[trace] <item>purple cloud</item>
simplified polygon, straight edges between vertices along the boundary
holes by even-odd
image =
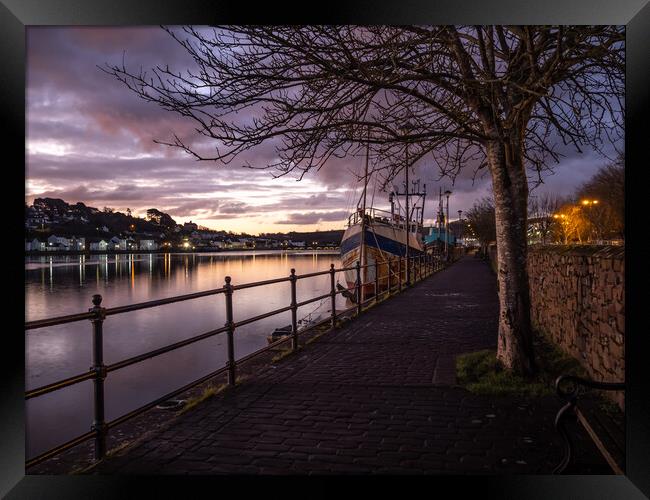
[[[363,156],[334,158],[318,172],[310,172],[302,182],[296,182],[293,174],[273,180],[271,170],[242,168],[247,163],[261,169],[276,160],[278,142],[268,141],[243,154],[229,165],[213,162],[198,162],[178,149],[156,144],[153,140],[170,140],[174,133],[208,155],[216,145],[196,133],[193,123],[138,97],[97,66],[124,62],[133,70],[167,64],[173,69],[185,69],[192,64],[183,48],[159,27],[28,27],[26,35],[27,47],[26,132],[27,136],[26,201],[31,202],[36,197],[50,196],[100,207],[108,205],[123,211],[127,206],[140,212],[153,207],[169,212],[180,220],[191,217],[206,224],[224,224],[231,219],[264,232],[289,226],[303,229],[319,224],[330,228],[341,227],[347,213],[344,209],[354,205],[360,194],[354,180],[363,170]],[[437,208],[437,192],[440,185],[453,190],[449,212],[469,209],[475,200],[490,193],[490,175],[483,175],[472,183],[473,165],[469,165],[454,181],[439,178],[439,173],[431,158],[422,158],[413,174],[427,184],[429,193],[425,218],[433,217]],[[580,155],[570,148],[561,148],[566,156],[535,192],[547,189],[567,194],[591,176],[606,161],[591,153]],[[387,193],[374,192],[375,204],[387,208]],[[239,118],[251,119],[256,110],[250,109]],[[374,184],[372,180],[368,196],[373,194]]]

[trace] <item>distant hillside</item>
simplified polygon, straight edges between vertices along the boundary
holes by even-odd
[[[41,238],[51,234],[69,237],[73,236],[99,239],[122,234],[132,234],[149,235],[155,238],[177,239],[184,234],[188,235],[191,230],[178,225],[171,216],[154,208],[148,209],[146,218],[135,217],[128,213],[117,212],[107,207],[100,209],[87,206],[83,203],[70,204],[61,199],[51,198],[36,198],[32,206],[25,206],[25,225],[27,238]],[[277,240],[303,241],[309,245],[315,242],[319,244],[340,244],[344,230],[297,232],[263,234],[259,236]],[[236,234],[232,232],[210,230],[209,233],[216,237],[226,238],[241,237],[252,237],[246,233]]]
[[[118,212],[105,206],[102,210],[87,206],[83,203],[70,204],[61,199],[51,198],[36,198],[32,206],[25,206],[25,226],[29,233],[42,231],[46,231],[64,236],[74,235],[87,237],[130,232],[158,235],[168,232],[176,226],[175,222],[169,215],[156,211],[159,216],[155,219],[149,220]]]
[[[331,243],[339,244],[342,238],[344,231],[342,230],[331,230],[329,231],[296,232],[266,234],[264,236],[276,239],[286,238],[295,241],[304,241],[308,244],[314,242],[318,242],[318,244]]]

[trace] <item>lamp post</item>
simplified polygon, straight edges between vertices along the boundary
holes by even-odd
[[[552,216],[556,219],[558,219],[563,229],[564,240],[564,244],[568,244],[568,232],[566,216],[565,214],[555,214]]]
[[[449,197],[451,193],[451,190],[446,190],[444,194],[446,195],[446,209],[445,232],[445,259],[449,261]]]
[[[596,205],[600,202],[597,200],[590,200],[586,199],[581,202],[583,206],[587,206],[589,211],[589,223],[590,221],[592,227],[591,230],[591,235],[592,237],[593,235],[595,224],[593,223],[592,210],[592,205]]]
[[[458,210],[459,220],[460,227],[459,232],[459,240],[463,241],[462,240],[463,236],[463,231],[462,214],[462,210]]]

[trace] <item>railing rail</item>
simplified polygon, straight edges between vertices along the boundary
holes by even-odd
[[[97,461],[106,455],[106,440],[109,429],[139,415],[145,411],[214,377],[226,373],[229,385],[235,385],[237,365],[291,340],[291,350],[298,350],[298,336],[329,323],[331,328],[335,328],[337,319],[349,313],[359,315],[368,304],[376,304],[408,286],[405,272],[407,268],[413,270],[411,283],[418,282],[443,268],[444,264],[440,257],[430,253],[409,257],[407,264],[403,266],[404,257],[389,258],[381,262],[337,268],[332,263],[329,270],[296,275],[294,268],[287,277],[233,285],[230,276],[226,276],[224,287],[129,305],[110,308],[101,307],[102,295],[92,295],[93,306],[88,312],[26,322],[25,329],[30,330],[76,322],[86,319],[91,321],[93,336],[93,354],[92,365],[89,371],[32,389],[25,392],[25,400],[34,398],[89,380],[93,381],[94,390],[93,407],[93,420],[90,431],[27,460],[26,467],[35,465],[92,438],[95,439],[94,456]],[[110,373],[225,332],[227,336],[227,360],[226,365],[190,383],[109,422],[104,421],[104,381]],[[224,326],[106,366],[103,361],[103,322],[110,316],[219,294],[225,294],[225,312],[226,322]],[[234,353],[235,330],[243,326],[291,310],[291,334],[237,360]],[[233,318],[233,296],[236,291],[290,281],[291,287],[291,303],[287,306],[235,322]],[[331,302],[331,315],[298,331],[297,310],[302,306],[329,298]],[[328,293],[297,302],[297,281],[324,275],[330,275],[330,289]],[[336,289],[336,272],[355,271],[354,306],[336,311],[336,296],[350,291]],[[374,276],[371,281],[361,282],[362,270],[374,268]],[[387,267],[387,274],[379,276],[380,265]],[[365,288],[371,285],[373,292],[367,298]]]

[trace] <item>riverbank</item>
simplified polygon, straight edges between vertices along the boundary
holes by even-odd
[[[63,251],[59,250],[47,251],[26,251],[24,256],[41,256],[64,255],[111,255],[134,254],[182,254],[205,253],[212,253],[216,254],[220,253],[243,252],[251,253],[258,252],[285,252],[292,253],[308,251],[325,251],[338,252],[340,247],[308,247],[303,249],[299,248],[291,249],[260,248],[252,249],[190,249],[186,250],[180,249],[136,250],[131,250],[81,251]]]

